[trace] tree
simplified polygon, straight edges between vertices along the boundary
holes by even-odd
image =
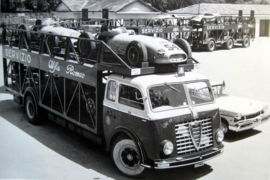
[[[1,8],[2,12],[16,12],[16,9],[22,7],[22,5],[21,0],[2,0],[1,3]]]
[[[49,12],[55,9],[55,8],[59,2],[59,0],[25,0],[24,3],[26,9],[29,9],[35,11],[35,10],[39,12]]]

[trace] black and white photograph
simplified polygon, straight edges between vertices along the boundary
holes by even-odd
[[[270,79],[270,0],[1,0],[0,45],[0,179],[117,180],[163,180],[167,179],[176,180],[270,180]]]

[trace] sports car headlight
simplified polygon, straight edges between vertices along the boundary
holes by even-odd
[[[219,144],[220,143],[223,141],[224,137],[224,132],[220,129],[219,128],[216,132],[216,140]]]
[[[238,114],[234,117],[238,120],[240,120],[242,117],[242,115],[240,114]]]
[[[157,52],[158,57],[163,57],[165,54],[165,50],[163,49],[159,49]]]
[[[168,140],[165,140],[161,142],[161,146],[162,150],[165,155],[169,155],[172,154],[174,147],[172,142]]]

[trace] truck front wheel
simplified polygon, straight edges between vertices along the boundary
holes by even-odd
[[[214,40],[210,40],[207,45],[207,51],[211,52],[215,50],[216,44],[215,46],[215,41]]]
[[[141,155],[133,140],[128,139],[124,138],[118,138],[114,143],[112,151],[112,157],[115,164],[120,171],[125,174],[129,176],[136,176],[140,175],[144,172],[145,168],[146,167],[141,166]]]
[[[250,39],[247,37],[245,37],[242,43],[242,46],[246,48],[247,47],[249,47],[250,43]]]

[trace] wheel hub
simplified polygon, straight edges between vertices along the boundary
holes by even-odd
[[[128,160],[131,161],[133,160],[133,156],[130,154],[128,154],[127,157]]]

